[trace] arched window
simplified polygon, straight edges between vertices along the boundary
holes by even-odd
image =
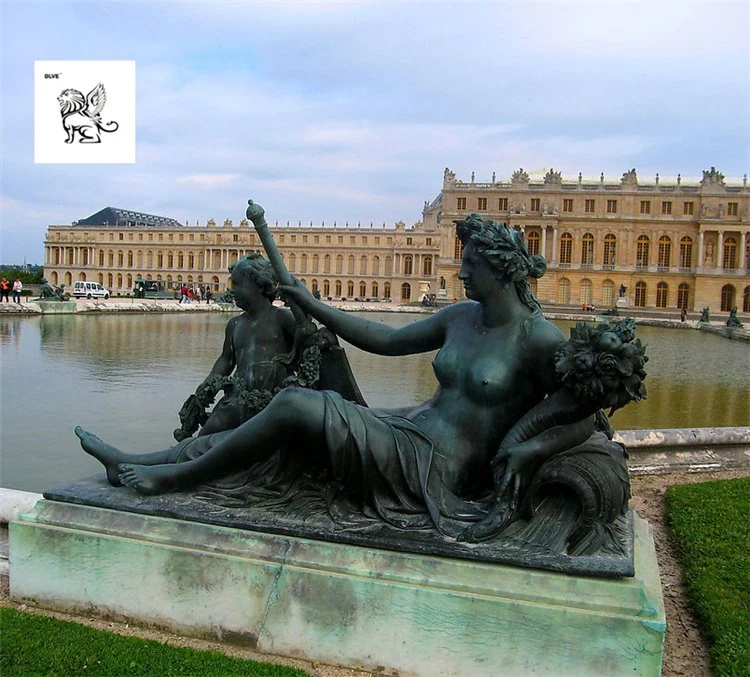
[[[684,236],[680,241],[680,269],[688,269],[692,268],[692,258],[693,242],[692,238],[688,236]]]
[[[184,266],[184,256],[182,252],[183,251],[178,251],[177,256],[177,268],[182,269]]]
[[[308,260],[307,254],[302,253],[300,257],[300,272],[302,273],[306,273],[307,271],[307,258]]]
[[[86,275],[84,272],[80,272],[78,278],[79,281],[86,281],[87,279]]]
[[[679,309],[690,309],[689,289],[689,285],[683,282],[679,284],[678,288],[677,305]]]
[[[347,261],[347,274],[353,275],[355,271],[355,259],[354,255],[349,255]]]
[[[100,285],[103,286],[104,286],[104,275],[103,273],[99,273],[97,276],[97,280]]]
[[[334,296],[337,297],[341,297],[343,294],[343,288],[341,280],[337,280],[335,281],[334,290]]]
[[[68,248],[68,265],[73,265],[74,257],[74,249],[72,248]]]
[[[386,298],[391,298],[391,286],[390,282],[385,282],[384,285],[383,297]]]
[[[645,307],[646,303],[646,295],[647,289],[645,281],[638,281],[635,286],[634,305],[637,307]]]
[[[650,242],[649,237],[645,235],[640,235],[637,240],[636,261],[636,268],[648,268]]]
[[[188,269],[193,269],[194,267],[194,254],[191,252],[192,253],[188,253],[187,260],[187,265]],[[233,262],[237,260],[237,253],[235,252],[234,251]]]
[[[527,239],[527,247],[529,255],[538,255],[540,252],[540,237],[539,233],[535,232],[530,232]]]
[[[113,281],[114,281],[112,273],[108,273],[107,278],[107,287],[110,288],[113,286]]]
[[[403,273],[406,277],[412,275],[413,269],[413,259],[411,255],[405,255],[403,258]]]
[[[570,280],[566,278],[561,278],[563,279],[559,280],[557,294],[557,303],[560,304],[565,305],[570,303],[570,291],[571,285]]]
[[[143,266],[143,254],[142,250],[138,250],[136,256],[136,264],[138,268],[142,268]]]
[[[657,265],[659,269],[668,269],[671,261],[671,237],[664,235],[658,240],[658,248]]]
[[[218,276],[214,276],[212,277],[213,291],[218,292],[219,292],[219,280]]]
[[[594,237],[591,233],[587,233],[582,237],[581,258],[581,264],[584,266],[590,266],[593,264],[594,248]]]
[[[378,282],[373,281],[371,287],[371,296],[375,298],[377,298],[379,294],[379,287]]]
[[[313,279],[311,283],[311,291],[316,292],[314,291],[319,291],[319,284],[317,279]]]
[[[331,271],[331,258],[330,254],[326,254],[324,257],[323,264],[323,272],[326,273],[330,273]]]
[[[610,233],[605,236],[604,241],[604,253],[603,262],[605,269],[614,269],[616,258],[616,236]]]
[[[104,266],[105,256],[104,250],[99,250],[99,258],[98,256],[99,261],[98,266],[103,267]]]
[[[294,253],[290,253],[289,256],[288,263],[288,267],[289,271],[294,272],[296,271],[296,256]]]
[[[336,256],[335,263],[335,273],[341,275],[339,274],[343,274],[343,255],[339,254]]]
[[[724,240],[723,251],[723,269],[737,269],[737,240],[733,237],[728,237]]]
[[[733,285],[724,285],[721,290],[721,311],[730,311],[735,305],[735,289]]]
[[[459,261],[462,257],[463,249],[463,245],[460,240],[457,234],[454,238],[454,254],[453,258]]]
[[[57,285],[58,283],[58,273],[55,271],[53,271],[51,275],[51,283]]]
[[[591,304],[593,296],[593,287],[592,282],[588,279],[583,279],[580,283],[580,304]]]
[[[425,276],[432,276],[432,256],[427,256],[423,258],[422,274]]]
[[[666,282],[661,281],[657,284],[656,291],[656,308],[667,308],[668,292],[668,286]]]
[[[385,270],[384,274],[387,276],[391,276],[393,273],[393,266],[392,257],[390,256],[386,256],[385,261]]]
[[[128,274],[127,277],[127,287],[128,289],[132,288],[133,284],[133,279],[131,274]]]
[[[411,287],[409,283],[404,283],[401,287],[401,302],[409,302],[411,298]]]
[[[124,254],[122,251],[118,251],[118,258],[117,256],[118,263],[118,267],[123,267],[124,263]]]
[[[363,255],[360,258],[359,274],[362,275],[367,275],[367,256]]]
[[[319,271],[319,258],[318,254],[314,254],[312,257],[312,272],[314,273],[318,273]]]
[[[323,290],[322,294],[327,297],[330,296],[330,281],[326,278],[323,282]]]
[[[380,259],[377,255],[373,257],[372,266],[372,274],[375,275],[379,275],[380,273]]]
[[[360,281],[359,286],[359,296],[362,297],[366,297],[367,294],[366,289],[366,284],[364,281]]]
[[[602,284],[602,304],[607,307],[611,307],[615,304],[614,293],[614,283],[611,279],[606,279]]]
[[[746,286],[744,290],[743,295],[743,313],[750,313],[750,286]]]
[[[153,266],[153,252],[149,249],[146,254],[146,267],[148,268],[152,268]]]
[[[114,265],[114,253],[111,249],[108,252],[108,267],[113,267]]]
[[[353,281],[349,280],[347,283],[347,296],[351,298],[352,297],[354,297],[354,286],[355,286]]]
[[[573,238],[570,233],[566,232],[561,236],[560,245],[560,259],[559,263],[562,265],[570,265],[572,260],[572,248]]]
[[[123,279],[122,274],[118,274],[117,277],[117,287],[121,289],[123,285]]]

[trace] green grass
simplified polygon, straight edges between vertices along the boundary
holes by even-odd
[[[0,673],[5,677],[16,675],[58,675],[129,676],[154,675],[165,676],[178,675],[223,676],[240,675],[247,677],[309,677],[308,673],[288,667],[261,663],[229,657],[221,653],[174,647],[154,641],[122,636],[43,616],[19,612],[9,608],[0,608]]]
[[[671,486],[667,491],[666,500],[671,535],[683,568],[688,597],[704,629],[709,645],[714,673],[719,677],[750,675],[750,477],[730,480],[705,482],[697,484]]]

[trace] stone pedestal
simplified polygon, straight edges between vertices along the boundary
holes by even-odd
[[[629,307],[629,302],[627,298],[628,297],[619,297],[616,301],[616,307],[619,308],[625,308]]]
[[[660,675],[665,619],[653,541],[647,523],[635,517],[635,577],[601,579],[434,556],[402,553],[231,528],[46,500],[10,525],[10,587],[13,600],[61,610],[103,614],[187,634],[248,644],[264,652],[346,666],[426,676],[511,674],[600,675]]]

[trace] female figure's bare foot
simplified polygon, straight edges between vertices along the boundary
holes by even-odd
[[[106,443],[95,435],[85,430],[78,425],[74,430],[75,434],[79,437],[81,445],[84,450],[98,460],[105,466],[107,479],[112,486],[122,486],[118,476],[117,465],[128,459],[128,455]]]
[[[119,482],[144,495],[152,495],[179,490],[179,483],[176,474],[176,464],[154,465],[149,466],[121,463],[118,467]]]

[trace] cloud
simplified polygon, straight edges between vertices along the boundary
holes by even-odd
[[[176,178],[176,184],[186,184],[201,189],[210,189],[218,187],[231,185],[241,178],[242,174],[195,174],[187,176]]]

